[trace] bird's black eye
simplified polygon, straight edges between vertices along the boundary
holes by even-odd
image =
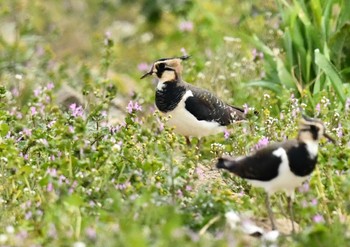
[[[165,67],[165,64],[164,63],[160,63],[156,65],[157,72],[158,71],[164,71]]]
[[[311,131],[313,131],[317,132],[319,129],[320,128],[314,125],[311,125],[310,127]]]

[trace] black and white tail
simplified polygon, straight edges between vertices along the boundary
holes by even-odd
[[[216,166],[219,169],[225,169],[231,172],[235,173],[237,162],[233,159],[228,157],[226,158],[220,157],[222,158],[219,158],[217,163]]]

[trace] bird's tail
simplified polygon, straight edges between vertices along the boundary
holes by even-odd
[[[225,169],[231,172],[235,173],[236,169],[237,165],[236,167],[237,161],[236,163],[235,159],[228,157],[221,157],[220,159],[219,157],[217,164],[216,162],[216,167],[219,169]]]

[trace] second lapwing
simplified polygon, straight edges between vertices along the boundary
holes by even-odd
[[[319,120],[303,116],[300,122],[300,126],[298,135],[296,139],[279,143],[275,143],[263,148],[248,156],[235,158],[229,157],[225,157],[219,158],[216,167],[228,170],[238,176],[245,179],[254,186],[263,188],[266,192],[266,204],[270,220],[272,225],[272,229],[276,229],[276,226],[268,197],[278,191],[284,191],[288,197],[288,207],[291,219],[293,232],[294,232],[294,217],[292,205],[292,201],[294,197],[294,190],[304,182],[314,170],[317,162],[319,140],[324,136],[333,142],[335,141],[329,135],[325,133],[325,128],[323,123]]]
[[[158,82],[156,90],[155,99],[156,106],[161,112],[172,116],[167,123],[172,127],[174,127],[174,131],[179,134],[184,135],[188,141],[188,137],[202,137],[223,132],[226,126],[236,121],[240,121],[245,119],[244,110],[238,107],[232,106],[223,102],[223,101],[207,90],[195,86],[185,82],[182,78],[182,61],[188,59],[190,56],[184,56],[180,57],[158,59],[152,66],[149,72],[143,75],[141,79],[152,74],[156,77]]]

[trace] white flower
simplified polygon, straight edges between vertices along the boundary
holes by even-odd
[[[5,234],[0,234],[0,243],[5,243],[8,239],[7,235]]]
[[[86,247],[86,244],[83,242],[82,242],[78,241],[80,242],[75,242],[73,245],[73,247]]]
[[[11,226],[7,226],[6,228],[6,232],[10,234],[13,234],[15,231],[14,227],[10,225]]]
[[[225,213],[225,216],[228,223],[232,229],[236,229],[237,227],[237,225],[241,220],[239,216],[236,212],[232,211]]]
[[[278,237],[279,237],[279,232],[277,230],[274,230],[270,231],[266,233],[263,235],[263,239],[264,239],[271,242],[276,242]]]

